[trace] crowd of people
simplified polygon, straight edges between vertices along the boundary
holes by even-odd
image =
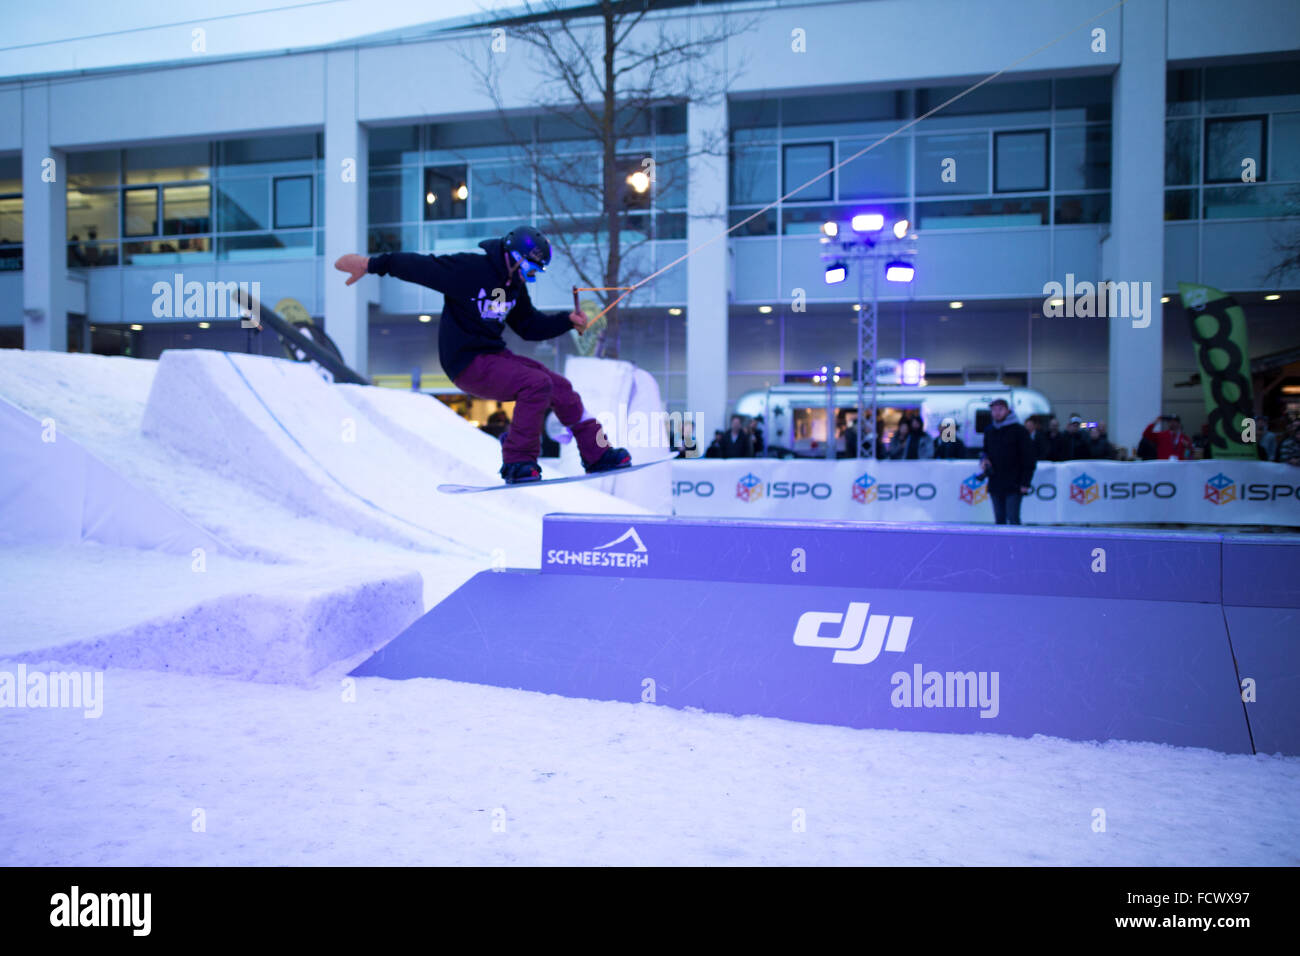
[[[1081,415],[1071,413],[1063,430],[1057,417],[1034,416],[1020,423],[1026,432],[1035,462],[1060,462],[1082,460],[1196,460],[1214,457],[1207,423],[1195,438],[1184,432],[1178,414],[1164,414],[1148,425],[1133,450],[1112,444],[1105,422],[1085,422]],[[885,427],[875,449],[878,460],[949,460],[975,457],[976,453],[968,449],[954,428],[939,427],[932,435],[918,413],[904,414],[891,434]],[[752,419],[733,414],[728,430],[717,430],[705,456],[715,458],[763,457],[767,453],[762,415]],[[1300,466],[1300,416],[1290,415],[1270,421],[1262,417],[1255,421],[1259,459]],[[839,428],[839,457],[853,457],[858,431],[852,417],[848,417]],[[776,455],[781,449],[770,449]]]
[[[1195,460],[1213,457],[1208,423],[1195,438],[1186,433],[1177,414],[1164,414],[1147,426],[1133,454],[1110,443],[1105,422],[1085,423],[1081,415],[1071,414],[1063,431],[1056,416],[1041,422],[1036,415],[1020,423],[1027,434],[1028,446],[1035,462],[1059,462],[1079,460]],[[953,460],[975,457],[954,429],[940,426],[932,436],[920,415],[913,413],[901,417],[895,430],[877,443],[877,458],[884,460]],[[704,457],[729,459],[763,457],[781,452],[766,445],[763,417],[731,416],[728,429],[716,431]],[[1300,415],[1284,415],[1270,421],[1262,417],[1255,420],[1260,459],[1300,466]],[[849,416],[840,429],[840,457],[852,457],[856,439],[856,424]],[[493,411],[482,430],[501,440],[511,423],[504,410]],[[675,434],[672,446],[681,453],[683,436]]]
[[[715,431],[713,439],[705,453],[705,457],[725,459],[763,457],[766,450],[763,419],[762,415],[747,419],[739,415],[732,415],[728,429]]]

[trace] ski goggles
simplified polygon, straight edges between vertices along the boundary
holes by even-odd
[[[520,254],[516,251],[512,251],[511,254],[515,263],[519,266],[521,272],[526,282],[533,282],[538,274],[544,272],[545,267],[536,263]]]

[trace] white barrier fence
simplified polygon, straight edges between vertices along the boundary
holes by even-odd
[[[909,462],[857,460],[697,459],[672,463],[674,514],[688,516],[805,519],[994,522],[986,484],[978,480],[978,460]],[[1163,523],[1300,526],[1300,468],[1276,463],[1205,460],[1190,462],[1132,462],[1082,461],[1038,464],[1030,494],[1022,501],[1022,522],[1040,524]]]

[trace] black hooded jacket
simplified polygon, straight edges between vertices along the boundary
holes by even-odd
[[[1013,412],[1009,412],[1001,423],[991,422],[984,434],[983,458],[987,461],[985,472],[988,476],[988,488],[990,492],[999,494],[1020,493],[1020,488],[1030,486],[1037,465],[1032,441],[1027,430],[1019,421]]]
[[[504,351],[503,329],[506,324],[524,339],[538,341],[559,336],[573,327],[566,312],[542,313],[534,307],[527,292],[526,283],[518,271],[508,283],[502,239],[494,238],[478,243],[486,254],[462,253],[441,256],[396,252],[369,257],[368,272],[413,282],[443,293],[445,300],[439,328],[439,357],[444,371],[453,381],[464,372],[477,354]]]

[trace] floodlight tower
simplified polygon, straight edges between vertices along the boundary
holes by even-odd
[[[853,216],[850,225],[853,232],[847,233],[835,222],[826,222],[822,227],[822,244],[832,247],[821,254],[826,264],[825,279],[828,284],[836,284],[847,279],[850,262],[857,264],[858,283],[857,362],[857,445],[853,457],[862,457],[863,442],[869,441],[870,455],[875,456],[878,403],[877,361],[878,356],[878,279],[883,264],[886,281],[909,283],[914,280],[915,270],[912,260],[917,250],[910,244],[916,238],[907,219],[896,221],[892,227],[893,238],[879,235],[884,229],[884,216],[880,213],[864,213]],[[866,410],[865,379],[870,376],[869,421],[864,414]],[[871,297],[867,297],[864,286],[869,275],[871,283]]]

